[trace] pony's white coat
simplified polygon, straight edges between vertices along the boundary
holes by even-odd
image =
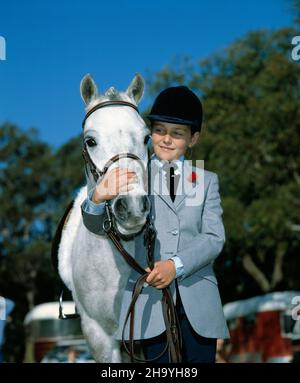
[[[94,234],[86,229],[83,223],[81,212],[81,204],[95,185],[91,175],[87,173],[87,185],[80,190],[75,200],[74,207],[64,228],[58,254],[60,276],[71,292],[81,317],[82,328],[96,362],[121,362],[121,357],[118,342],[114,340],[113,335],[117,328],[122,296],[130,271],[129,267],[107,237]],[[98,109],[87,119],[84,131],[84,140],[92,137],[98,145],[88,148],[91,157],[98,168],[102,169],[105,163],[114,155],[123,152],[135,153],[142,160],[145,167],[147,163],[147,149],[144,143],[144,136],[149,133],[143,120],[133,108],[121,106],[113,106]],[[138,199],[146,194],[142,180],[141,164],[133,160],[121,160],[110,168],[124,165],[136,171],[139,181],[129,195],[136,197],[131,199],[128,208],[131,212],[130,218],[124,227],[119,221],[117,225],[119,230],[126,234],[138,232],[144,225],[148,211],[141,213]],[[81,91],[89,109],[99,102],[96,86],[90,77],[86,76],[81,85]],[[143,80],[136,76],[125,93],[118,95],[119,99],[137,103],[141,96],[143,88]],[[134,241],[123,242],[124,247],[130,254],[134,255]],[[131,96],[134,85],[136,97]],[[109,99],[102,96],[101,102]],[[116,95],[110,90],[110,94]],[[88,93],[86,90],[88,84]]]

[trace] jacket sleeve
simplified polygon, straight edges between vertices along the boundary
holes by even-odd
[[[99,204],[97,204],[93,203],[89,196],[84,201],[81,206],[82,215],[84,224],[87,229],[93,233],[99,235],[106,235],[105,231],[103,229],[103,222],[106,217],[105,204],[104,202]]]
[[[204,267],[215,260],[220,253],[225,242],[225,232],[222,220],[222,215],[223,211],[221,205],[221,201],[219,193],[219,186],[218,177],[214,172],[213,174],[208,189],[203,210],[201,232],[195,236],[195,238],[190,242],[188,246],[183,249],[178,251],[175,255],[179,256],[183,264],[184,270],[184,274],[181,279],[183,279]]]

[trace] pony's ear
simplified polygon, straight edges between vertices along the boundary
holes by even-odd
[[[138,104],[142,97],[144,92],[145,83],[143,77],[139,74],[137,73],[133,79],[131,83],[127,89],[126,92],[130,98],[134,100],[136,104]]]
[[[86,74],[81,81],[80,86],[80,90],[81,96],[86,105],[88,105],[91,101],[93,99],[98,95],[98,92],[97,87],[93,79],[90,75],[91,74]]]

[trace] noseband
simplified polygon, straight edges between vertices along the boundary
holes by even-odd
[[[99,170],[92,160],[88,152],[87,147],[85,142],[82,154],[86,164],[89,168],[90,172],[91,172],[96,183],[98,183],[97,182],[100,176],[102,178],[106,173],[109,167],[114,163],[118,161],[123,158],[130,158],[132,159],[141,161],[141,159],[137,156],[131,153],[124,153],[118,154],[109,159],[104,166],[102,170]],[[143,168],[142,166],[143,170],[144,172],[144,166]]]

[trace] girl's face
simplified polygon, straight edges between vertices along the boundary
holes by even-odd
[[[200,132],[195,132],[192,136],[190,126],[166,122],[159,121],[155,121],[152,125],[152,143],[154,151],[156,155],[160,160],[164,160],[171,161],[178,159],[182,155],[184,155],[188,147],[192,148],[191,147],[195,145],[199,137]]]

